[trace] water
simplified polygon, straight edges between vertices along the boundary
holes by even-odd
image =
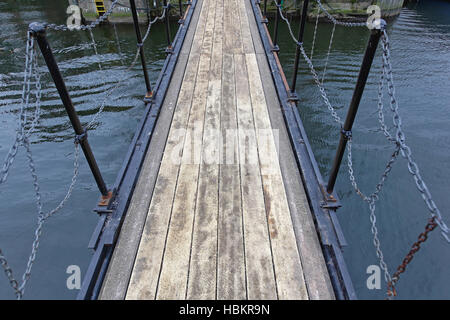
[[[50,219],[45,226],[36,262],[24,298],[57,299],[71,299],[76,297],[76,290],[68,290],[66,286],[66,268],[70,265],[78,265],[84,275],[91,257],[87,244],[99,218],[92,212],[99,195],[96,185],[85,160],[81,152],[80,157],[80,174],[73,196],[62,211]],[[95,56],[89,32],[49,32],[48,38],[82,123],[86,124],[97,111],[106,91],[115,85],[117,80],[131,75],[125,72],[136,52],[136,38],[132,25],[117,25],[122,55],[118,54],[113,26],[104,26],[93,31],[99,54]],[[23,78],[24,54],[27,27],[30,22],[36,21],[63,24],[66,18],[66,2],[46,0],[17,2],[0,0],[0,155],[2,162],[14,138]],[[73,173],[74,133],[42,58],[40,57],[43,91],[42,107],[43,111],[41,121],[32,139],[32,147],[44,203],[44,212],[53,209],[64,196]],[[132,78],[124,82],[108,101],[105,110],[89,134],[89,140],[104,178],[108,185],[113,184],[144,108],[143,97],[146,92],[139,61],[131,74]],[[24,152],[21,148],[6,183],[0,186],[0,247],[8,258],[17,278],[21,278],[29,255],[37,220],[32,183]],[[152,26],[152,32],[145,45],[145,51],[151,82],[155,82],[165,58],[165,35],[162,23]],[[0,299],[11,299],[15,297],[2,270],[0,276]],[[176,32],[174,24],[171,31]]]
[[[448,195],[450,134],[447,129],[450,118],[449,108],[450,34],[450,4],[443,1],[424,1],[417,6],[404,9],[400,17],[390,23],[389,32],[392,42],[392,51],[398,97],[408,142],[437,204],[450,222]],[[46,223],[37,260],[24,298],[59,299],[74,299],[77,292],[66,288],[66,266],[79,265],[84,275],[91,255],[86,247],[98,218],[91,211],[98,198],[98,191],[85,161],[81,155],[81,171],[75,192],[65,208]],[[106,90],[122,77],[135,52],[135,35],[131,26],[119,25],[118,30],[125,67],[118,56],[113,27],[103,27],[93,31],[100,57],[95,56],[88,33],[49,33],[49,39],[83,124],[87,123],[97,110]],[[16,2],[0,0],[0,124],[0,157],[5,156],[12,141],[20,98],[27,24],[33,21],[47,21],[51,23],[64,23],[66,4],[49,0]],[[65,194],[73,169],[73,131],[41,58],[43,76],[43,116],[32,144],[46,210],[53,208]],[[425,225],[428,213],[408,175],[405,162],[401,160],[394,168],[377,207],[377,221],[386,261],[393,272]],[[121,165],[136,126],[144,110],[142,99],[145,89],[141,71],[138,64],[133,70],[133,78],[123,84],[108,102],[107,107],[88,137],[107,184],[112,184]],[[17,278],[22,275],[31,246],[36,219],[32,185],[23,150],[21,150],[6,184],[0,187],[0,246],[8,257]],[[338,215],[349,244],[345,251],[345,258],[359,298],[368,299],[383,299],[385,290],[368,290],[366,286],[366,267],[378,262],[372,243],[367,207],[352,190],[344,166],[337,183],[337,189],[344,205]],[[380,57],[378,53],[354,127],[354,164],[360,185],[366,193],[372,190],[392,150],[380,133],[373,133],[377,127],[376,116],[377,83],[380,71]],[[436,230],[403,275],[397,288],[401,298],[450,298],[450,278],[446,270],[450,259],[450,249]],[[367,30],[338,28],[336,34],[325,83],[331,100],[343,119],[348,106],[368,37]],[[322,173],[327,176],[339,136],[338,129],[331,119],[304,63],[302,61],[297,90],[301,98],[300,111]],[[163,62],[165,40],[162,26],[156,24],[145,47],[150,76],[154,83]],[[323,69],[332,25],[320,23],[314,61],[319,71]],[[280,32],[281,61],[288,76],[291,80],[294,48],[283,23]],[[0,272],[0,298],[15,298],[5,276]],[[305,45],[310,48],[314,24],[309,22],[306,30]]]
[[[450,70],[450,3],[443,1],[421,1],[419,5],[404,8],[400,16],[389,24],[388,32],[392,43],[392,58],[396,87],[405,134],[425,180],[447,222],[450,223],[450,205],[448,201],[450,170],[449,154],[450,136],[448,125],[450,118],[450,80],[448,75]],[[405,160],[401,159],[394,167],[377,206],[377,224],[384,255],[392,275],[419,234],[424,231],[429,214],[407,170]],[[344,206],[337,213],[349,246],[345,250],[344,254],[358,297],[362,299],[384,299],[386,290],[383,282],[381,290],[368,290],[366,286],[366,267],[378,263],[370,232],[369,209],[355,193],[350,184],[345,161],[338,179],[336,188]],[[379,49],[360,107],[353,132],[354,142],[354,165],[359,185],[365,193],[372,193],[393,150],[381,133],[377,131],[377,93],[381,62]],[[448,265],[450,261],[450,247],[436,229],[402,276],[397,287],[400,299],[450,299]],[[337,27],[325,81],[325,85],[331,101],[343,120],[347,111],[369,34],[367,29]],[[299,109],[315,155],[323,175],[327,177],[334,157],[339,136],[339,129],[332,119],[322,100],[303,59],[296,89],[301,98]],[[313,62],[321,74],[327,54],[332,25],[319,23],[317,43]],[[283,24],[280,35],[281,61],[290,82],[295,49]],[[313,36],[314,23],[307,23],[305,41],[306,51],[309,55]],[[392,127],[391,115],[385,117]],[[386,109],[389,103],[385,100]]]

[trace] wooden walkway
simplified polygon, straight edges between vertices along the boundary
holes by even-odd
[[[290,147],[273,88],[272,78],[263,57],[260,41],[248,0],[204,0],[198,2],[154,135],[100,294],[101,299],[328,299],[334,298],[306,198]]]

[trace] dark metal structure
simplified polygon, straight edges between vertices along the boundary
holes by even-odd
[[[299,99],[296,93],[296,85],[298,73],[298,68],[300,57],[300,47],[298,44],[296,47],[295,61],[294,64],[294,70],[293,77],[290,89],[291,100],[295,101]],[[303,42],[303,38],[305,27],[307,17],[307,13],[309,2],[309,0],[304,0],[303,2],[303,6],[301,16],[299,31],[298,37],[297,41],[301,43]]]
[[[381,29],[373,29],[371,33],[358,78],[345,122],[341,131],[341,136],[337,151],[330,174],[330,175],[326,191],[331,194],[333,192],[337,177],[348,139],[351,138],[352,128],[364,90],[367,80],[380,39],[382,33]],[[383,20],[381,28],[384,28],[385,23]]]
[[[133,21],[136,34],[137,44],[139,48],[139,52],[143,71],[145,83],[146,84],[147,92],[145,96],[145,102],[149,102],[153,94],[148,74],[143,47],[141,34],[139,26],[138,17],[136,9],[135,1],[134,0],[130,0],[130,6],[132,13]]]
[[[98,166],[88,141],[87,136],[87,132],[83,127],[79,119],[69,94],[66,87],[58,66],[46,37],[46,24],[34,22],[30,24],[29,31],[36,40],[38,44],[61,99],[76,135],[75,142],[80,144],[95,180],[100,192],[102,196],[102,199],[99,204],[101,206],[106,206],[112,194],[108,189],[105,183]]]
[[[167,40],[168,46],[166,50],[166,53],[172,53],[173,51],[170,33],[170,23],[169,16],[170,4],[167,3],[167,0],[163,0],[164,9],[166,10],[165,19],[165,27]]]

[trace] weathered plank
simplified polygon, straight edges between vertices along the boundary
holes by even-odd
[[[286,164],[281,165],[277,150],[279,134],[274,128],[269,107],[280,108],[272,84],[269,104],[262,79],[270,79],[268,69],[262,74],[255,52],[262,49],[248,0],[204,0],[194,39],[164,151],[126,298],[133,299],[306,299],[310,297],[305,283],[311,284],[311,290],[324,290],[310,262],[304,262],[312,276],[304,275],[303,260],[311,257],[319,263],[318,269],[324,272],[323,260],[315,259],[321,255],[317,240],[310,235],[312,221],[303,189],[293,185],[291,179],[286,183]],[[286,185],[302,192],[292,202],[292,193]],[[300,244],[298,239],[312,241],[313,249],[308,249],[308,243]],[[311,297],[327,297],[327,294],[312,292]],[[286,131],[281,121],[282,130],[282,138],[287,139]],[[300,176],[294,164],[289,170],[295,170],[295,178]],[[290,216],[300,211],[305,217]],[[306,222],[306,227],[298,226],[299,222]],[[304,238],[302,229],[310,232]],[[290,148],[289,159],[294,159]]]
[[[254,53],[253,40],[251,34],[248,17],[247,16],[245,5],[246,0],[238,0],[237,3],[238,3],[238,7],[240,22],[240,28],[242,43],[243,53]]]
[[[223,7],[220,2],[216,5],[212,58],[210,64],[208,91],[205,114],[201,160],[193,231],[187,298],[192,299],[215,299],[216,295],[217,247],[218,192],[219,186],[219,138],[221,98],[222,32],[222,23]]]
[[[208,9],[208,16],[206,24],[197,76],[189,119],[186,129],[187,133],[183,149],[182,164],[180,168],[166,243],[163,261],[161,269],[157,295],[157,299],[186,299],[192,238],[192,231],[195,214],[196,198],[198,187],[198,180],[201,157],[201,151],[204,119],[207,99],[208,80],[214,31],[215,4],[212,0]]]
[[[233,60],[232,55],[224,53],[223,58],[221,125],[221,131],[222,143],[220,151],[219,204],[218,247],[217,299],[246,299],[245,273],[244,248],[243,236],[239,169],[238,162],[238,149],[236,131],[237,127]]]
[[[280,299],[307,299],[308,297],[299,254],[297,248],[295,236],[280,169],[274,138],[272,131],[258,66],[255,54],[247,54],[246,56],[250,88],[256,131],[260,161],[260,168],[262,177],[266,209],[269,227],[269,232],[272,246],[274,267],[276,275],[278,292]]]
[[[249,90],[247,68],[243,54],[234,56],[236,74],[236,81],[239,139],[239,143],[241,182],[242,201],[244,228],[247,283],[248,299],[277,299],[277,294],[272,259],[272,254],[265,209],[264,198],[258,161],[257,150],[256,136],[252,113]]]
[[[180,156],[178,152],[179,144],[183,145],[184,135],[182,129],[186,127],[192,102],[194,85],[196,80],[200,56],[196,53],[202,45],[208,10],[202,10],[197,27],[192,50],[185,73],[176,108],[159,172],[145,225],[126,297],[128,299],[154,299],[156,294],[168,227],[171,211],[167,209],[167,204],[172,204],[176,185],[179,168]],[[204,5],[209,5],[206,0]]]
[[[143,163],[140,176],[137,182],[136,191],[133,195],[123,224],[99,295],[99,299],[116,300],[125,298],[128,286],[145,223],[152,196],[156,182],[161,160],[169,131],[175,108],[189,58],[190,51],[194,46],[193,41],[201,10],[197,10],[193,13],[191,22],[175,68],[173,77],[171,82],[158,119],[149,148],[153,152],[148,152]],[[203,0],[199,0],[197,3],[198,8],[202,8]]]

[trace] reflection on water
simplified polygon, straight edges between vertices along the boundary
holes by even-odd
[[[389,23],[389,33],[392,44],[392,57],[396,87],[405,134],[425,180],[447,222],[450,222],[450,207],[448,199],[450,133],[448,129],[450,118],[450,95],[448,74],[450,70],[450,3],[443,1],[425,1],[405,9],[397,19]],[[419,234],[424,230],[429,214],[407,170],[405,161],[401,159],[394,167],[377,206],[377,224],[386,262],[393,273]],[[338,179],[337,189],[344,206],[337,213],[349,244],[344,253],[358,297],[364,299],[381,299],[385,297],[385,286],[380,290],[368,290],[366,286],[367,275],[366,270],[369,265],[378,263],[371,237],[368,208],[354,192],[349,182],[345,161]],[[359,185],[365,193],[372,193],[393,150],[378,130],[377,113],[377,91],[381,68],[381,59],[379,51],[370,75],[353,131],[354,143],[354,164]],[[450,261],[450,248],[436,230],[408,267],[398,284],[399,298],[450,298],[450,277],[447,272]],[[325,85],[331,101],[340,115],[344,119],[351,98],[369,34],[367,29],[337,27],[325,80]],[[300,98],[299,109],[317,160],[324,177],[328,175],[339,137],[339,129],[332,120],[305,63],[301,65],[297,88]],[[327,54],[332,25],[320,23],[313,62],[319,71],[323,70]],[[280,38],[281,62],[290,80],[294,56],[294,48],[284,25]],[[306,52],[310,52],[315,23],[308,23],[305,40]],[[386,112],[385,119],[391,123],[392,115]],[[386,108],[389,100],[385,100]]]
[[[129,73],[125,71],[136,53],[136,40],[132,25],[116,25],[120,48],[120,55],[113,26],[105,25],[92,31],[99,55],[95,55],[89,32],[66,32],[48,31],[48,38],[72,99],[83,124],[88,123],[97,111],[107,91],[115,85],[119,79],[128,78],[107,101],[104,111],[89,134],[89,140],[106,182],[111,185],[114,181],[144,108],[143,97],[145,93],[145,87],[139,62]],[[84,273],[90,260],[87,244],[97,221],[97,215],[91,211],[99,194],[86,162],[81,155],[80,175],[73,195],[63,210],[48,221],[45,226],[36,262],[24,298],[50,298],[57,299],[74,298],[77,292],[66,289],[66,268],[70,265],[79,265]],[[42,21],[61,24],[65,22],[66,1],[14,1],[0,0],[0,146],[0,157],[3,161],[14,138],[21,96],[25,53],[26,32],[28,24],[34,21]],[[42,113],[41,120],[32,139],[32,147],[44,201],[44,211],[53,209],[64,196],[73,173],[73,130],[42,58],[39,52],[40,72],[42,76]],[[8,258],[16,277],[20,278],[25,268],[33,239],[33,234],[37,221],[32,183],[24,152],[21,148],[6,183],[0,186],[0,247]],[[155,24],[145,46],[145,52],[151,81],[155,82],[165,58],[165,34],[162,24]],[[0,277],[0,298],[15,298],[2,271]],[[174,24],[172,31],[177,31]]]

